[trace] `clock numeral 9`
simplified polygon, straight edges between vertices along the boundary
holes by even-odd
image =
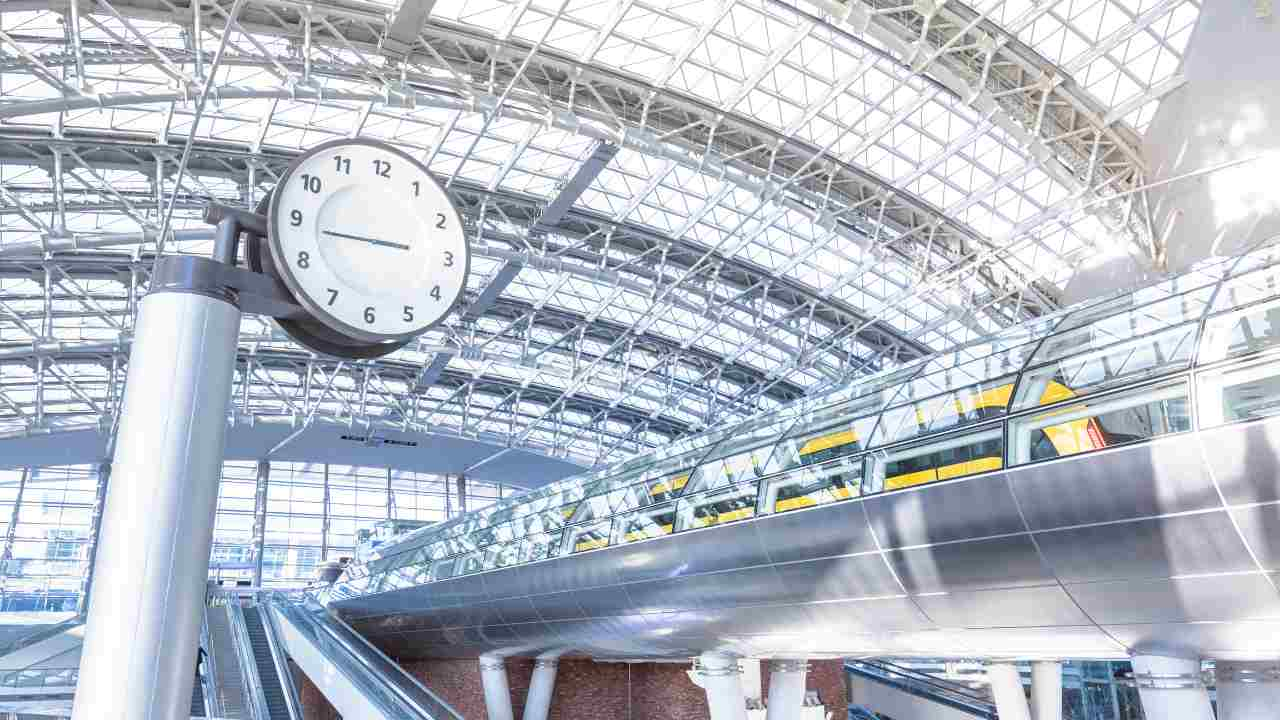
[[[304,251],[299,251],[297,259],[297,266],[303,269],[309,269],[310,257],[308,252]]]
[[[441,299],[441,291],[439,285],[435,285],[430,292],[430,296],[434,299],[438,301]]]
[[[380,176],[386,178],[390,178],[390,170],[391,166],[390,162],[374,159],[373,164],[375,169],[375,173]]]
[[[414,319],[414,307],[405,305],[403,309],[403,320],[406,322],[412,322]]]
[[[332,306],[335,302],[339,294],[338,290],[331,288],[326,288],[327,292],[330,293],[330,297],[328,301],[327,305]]]
[[[441,213],[436,213],[436,223],[435,227],[438,229],[445,229],[446,216]]]
[[[295,209],[290,212],[290,222],[291,226],[296,227],[301,226],[303,218],[301,211]]]
[[[304,188],[308,191],[314,193],[320,193],[322,185],[321,180],[318,176],[303,173],[301,177]]]
[[[363,316],[366,323],[370,324],[374,323],[376,319],[374,311],[376,309],[372,306],[367,306],[364,310]]]
[[[349,158],[345,158],[340,155],[334,157],[336,165],[336,171],[346,174],[350,174],[350,166],[351,162]]]

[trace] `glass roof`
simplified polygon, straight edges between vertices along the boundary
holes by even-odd
[[[204,3],[198,32],[190,4],[127,0],[88,8],[76,24],[59,12],[0,8],[0,41],[9,57],[0,84],[0,433],[111,425],[123,380],[129,328],[155,252],[208,253],[211,241],[199,214],[208,200],[254,207],[297,153],[326,140],[358,136],[387,140],[418,157],[447,184],[466,218],[474,249],[466,311],[367,371],[305,355],[264,318],[244,319],[236,417],[288,423],[303,415],[403,429],[425,428],[534,449],[591,465],[790,403],[806,395],[994,335],[992,351],[1026,340],[997,334],[1057,309],[1057,294],[1088,254],[1129,242],[1098,214],[1078,210],[1079,199],[1123,188],[1133,176],[1081,181],[1030,149],[1036,132],[1051,153],[1074,153],[1067,137],[1134,146],[1160,98],[1152,91],[1173,75],[1199,11],[1195,2],[985,0],[947,5],[954,27],[1005,32],[1021,41],[989,50],[1059,68],[1077,80],[1089,112],[1120,113],[1105,126],[1028,128],[1012,94],[983,111],[948,81],[973,44],[941,38],[928,62],[904,56],[897,44],[915,11],[898,3],[868,2],[865,27],[817,2],[790,5],[772,0],[649,2],[439,0],[401,57],[383,39],[400,32],[394,3],[319,2],[308,22],[285,0],[249,0],[224,38],[231,2]],[[156,243],[170,206],[175,237]],[[986,20],[959,23],[970,10]]]

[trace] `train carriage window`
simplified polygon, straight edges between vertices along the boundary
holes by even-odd
[[[1188,368],[1194,353],[1199,324],[1190,323],[1161,332],[1070,356],[1027,370],[1023,374],[1013,408],[1020,409],[1050,404],[1102,391],[1164,373]]]
[[[628,517],[621,519],[617,526],[621,536],[618,542],[625,543],[667,535],[673,532],[675,519],[675,502],[670,502],[643,509]]]
[[[1198,358],[1201,365],[1261,351],[1280,344],[1280,299],[1211,317],[1207,323]],[[1280,293],[1280,287],[1275,292]]]
[[[1191,426],[1186,382],[1179,381],[1096,398],[1089,398],[1044,412],[1012,419],[1009,424],[1010,462],[1015,465],[1039,460],[1071,455],[1189,430]]]
[[[858,496],[862,477],[863,459],[846,456],[824,464],[811,466],[776,475],[765,480],[763,492],[760,499],[759,511],[763,513],[773,512],[778,513],[826,504]]]
[[[942,438],[929,442],[882,451],[872,455],[872,471],[864,488],[864,492],[899,489],[911,486],[1001,469],[1003,465],[1003,438],[1001,426],[997,425],[974,432]]]
[[[757,489],[757,483],[753,482],[733,487],[725,488],[681,499],[677,515],[677,531],[714,526],[750,518],[755,516]]]
[[[567,531],[567,538],[565,544],[566,554],[570,554],[603,548],[608,546],[610,538],[611,518],[592,523],[572,526]]]
[[[644,486],[651,502],[661,502],[677,497],[687,485],[693,470],[685,470],[651,479]]]
[[[1011,375],[953,390],[954,391],[885,410],[870,446],[875,447],[986,420],[1004,416],[1012,391],[1015,378]]]

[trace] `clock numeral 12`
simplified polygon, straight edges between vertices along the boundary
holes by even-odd
[[[376,159],[373,162],[376,174],[382,177],[389,178],[391,165],[390,162]]]

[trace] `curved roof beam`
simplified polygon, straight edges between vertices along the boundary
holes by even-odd
[[[500,111],[503,115],[541,121],[564,130],[592,135],[705,172],[717,173],[769,201],[790,208],[878,254],[893,254],[923,283],[937,269],[980,265],[984,271],[967,275],[1003,296],[1007,281],[1027,288],[1014,312],[1017,317],[1033,316],[1056,307],[1056,290],[1010,260],[1012,246],[997,245],[940,210],[835,155],[756,120],[630,76],[511,39],[499,39],[475,29],[431,20],[416,49],[400,69],[344,60],[334,47],[349,55],[376,51],[387,16],[386,8],[367,5],[309,5],[325,23],[302,23],[297,4],[284,0],[258,0],[246,9],[240,24],[253,32],[286,37],[298,44],[299,57],[269,55],[262,46],[240,48],[223,62],[246,62],[267,67],[279,82],[279,89],[226,87],[216,89],[220,97],[330,98],[409,106],[430,105],[482,112]],[[183,92],[155,91],[73,96],[0,106],[0,117],[68,109],[183,100]],[[189,12],[135,2],[114,5],[123,14],[189,26]],[[375,84],[376,92],[322,89],[312,82],[318,75]],[[163,49],[172,64],[192,61],[190,52]],[[73,66],[73,57],[41,55],[47,65]],[[154,53],[140,47],[132,51],[139,63],[155,64]],[[509,58],[529,56],[522,73]],[[214,16],[204,23],[208,31],[221,26]],[[511,91],[501,97],[492,90],[510,85]]]

